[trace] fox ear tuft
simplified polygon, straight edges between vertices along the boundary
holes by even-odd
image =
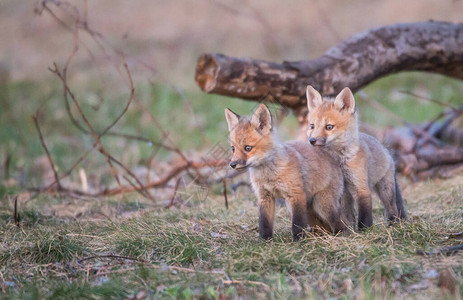
[[[263,134],[267,134],[271,132],[272,128],[272,118],[271,113],[267,106],[263,103],[258,106],[258,107],[252,116],[251,120],[251,124],[259,131]]]
[[[306,89],[306,94],[308,110],[311,111],[315,109],[317,107],[321,105],[323,100],[322,99],[321,94],[314,88],[310,85],[308,85]]]
[[[229,109],[227,108],[225,108],[225,115],[228,125],[229,130],[230,132],[238,125],[240,118],[241,117]]]
[[[334,104],[336,108],[340,111],[345,111],[350,114],[354,114],[356,109],[354,96],[351,90],[347,87],[346,87],[339,93],[335,99]]]

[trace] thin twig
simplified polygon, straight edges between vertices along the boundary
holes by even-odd
[[[36,112],[32,117],[34,121],[35,125],[36,128],[39,135],[40,141],[43,148],[46,153],[49,163],[54,175],[55,181],[58,187],[59,191],[62,187],[59,177],[52,159],[50,154],[43,137],[38,120],[38,111],[36,111]]]
[[[165,149],[170,151],[174,151],[176,149],[161,142],[155,141],[151,139],[140,136],[139,136],[128,134],[113,132],[108,132],[107,131],[106,136],[120,137],[125,138],[129,140],[137,140],[135,141],[145,142]]]
[[[247,0],[243,0],[237,5],[235,2],[233,5],[218,1],[213,1],[214,4],[225,11],[237,16],[245,16],[258,23],[264,30],[264,41],[268,44],[267,46],[277,52],[277,56],[282,56],[282,49],[276,37],[277,35],[275,31],[272,27],[271,22],[263,15],[261,10],[254,8]],[[240,10],[236,8],[236,7],[243,8]]]
[[[228,202],[227,191],[226,180],[224,177],[222,181],[223,185],[223,193],[225,202],[225,206],[228,211],[229,208]]]
[[[54,69],[49,69],[60,78],[63,84],[65,100],[69,94],[82,119],[87,126],[89,130],[85,130],[75,119],[73,124],[85,132],[89,132],[95,139],[95,142],[99,145],[99,149],[102,154],[106,156],[106,160],[115,179],[120,188],[122,186],[117,175],[117,171],[112,164],[108,153],[101,142],[101,137],[115,125],[125,113],[133,99],[134,95],[134,88],[131,75],[124,57],[123,58],[123,64],[128,76],[130,85],[130,94],[129,99],[121,114],[100,134],[97,134],[83,112],[75,96],[68,86],[66,76],[68,67],[72,59],[79,49],[79,45],[78,28],[79,20],[77,17],[74,33],[74,48],[71,54],[68,58],[61,73],[59,70],[56,63],[54,63]],[[69,106],[66,106],[70,116],[72,116]],[[142,184],[140,188],[144,188]]]
[[[254,285],[262,287],[267,290],[270,291],[272,290],[270,286],[262,282],[257,281],[243,280],[223,280],[223,284],[231,285],[233,284],[237,284],[244,285],[242,284],[249,285]]]
[[[328,15],[325,10],[321,7],[319,1],[317,0],[311,1],[314,5],[322,22],[323,22],[328,31],[332,37],[335,43],[339,43],[342,39],[341,35],[338,32],[333,25]]]
[[[12,156],[10,152],[8,151],[6,151],[6,153],[4,163],[4,175],[5,179],[8,179],[10,175],[10,165]]]
[[[146,261],[138,259],[138,258],[131,257],[118,255],[110,254],[106,254],[108,255],[96,255],[85,257],[76,261],[80,266],[83,261],[91,260],[99,258],[109,258],[122,259],[140,262],[144,263]]]
[[[14,201],[14,211],[13,216],[15,224],[18,227],[20,227],[20,214],[18,212],[17,208],[18,196],[15,196]]]
[[[401,123],[402,124],[407,125],[409,124],[406,120],[399,116],[383,105],[377,101],[376,101],[372,99],[362,90],[357,92],[357,96],[358,95],[365,101],[373,107],[378,110],[385,114],[389,115],[391,118]]]
[[[226,161],[217,161],[199,162],[189,161],[191,162],[184,163],[172,169],[166,176],[162,178],[152,182],[145,185],[145,188],[149,188],[160,187],[165,186],[172,178],[176,176],[183,171],[189,168],[195,168],[208,167],[215,164],[220,166],[226,164]],[[132,187],[123,187],[118,189],[106,190],[98,195],[106,196],[135,191]]]
[[[451,105],[433,98],[428,97],[421,95],[408,91],[400,91],[400,93],[412,96],[418,99],[424,100],[429,102],[434,103],[443,107],[450,109],[450,111],[443,111],[426,125],[422,131],[427,132],[434,137],[439,138],[439,136],[453,121],[456,118],[463,112],[463,107],[457,108]],[[445,120],[443,124],[437,129],[433,132],[429,132],[434,124],[440,119],[444,116],[450,114],[452,115]],[[429,139],[429,137],[424,139],[420,144],[421,145],[425,144]]]
[[[463,232],[458,232],[456,233],[450,233],[447,238],[450,239],[455,239],[463,237]]]
[[[178,178],[175,185],[174,191],[169,203],[166,207],[166,209],[170,209],[174,204],[175,197],[176,197],[179,186],[181,179],[182,178]]]
[[[145,113],[149,114],[148,115],[155,125],[161,132],[163,139],[167,141],[171,146],[172,147],[172,151],[179,155],[184,161],[186,163],[190,162],[189,161],[189,160],[170,138],[170,134],[166,131],[164,129],[157,119],[154,116],[142,101],[136,97],[135,100],[137,104],[141,106]],[[195,170],[195,172],[199,179],[203,182],[205,182],[205,180],[201,173],[195,167],[191,167]]]
[[[442,123],[443,124],[439,124],[438,128],[433,129],[432,133],[431,131],[430,133],[431,135],[437,137],[435,138],[440,138],[444,131],[452,124],[454,120],[461,116],[463,113],[463,105],[456,110],[452,110],[450,114]],[[426,127],[427,127],[429,132],[432,127],[433,123],[430,122]]]
[[[0,271],[0,277],[1,281],[0,284],[2,288],[2,293],[5,293],[6,291],[6,285],[3,283],[5,282],[3,274],[1,270]]]
[[[197,161],[189,161],[188,163],[184,163],[170,170],[168,174],[162,178],[152,182],[145,184],[144,189],[166,187],[169,181],[176,176],[182,172],[190,168],[195,168],[195,169],[213,166],[222,166],[227,164],[227,161]],[[92,197],[111,196],[127,193],[133,192],[137,192],[138,187],[130,186],[120,186],[122,187],[111,189],[106,189],[102,191],[95,193],[90,193],[84,192],[80,190],[69,189],[63,187],[61,191],[64,192],[75,193],[76,195]],[[46,188],[32,188],[28,190],[37,192],[41,192],[46,191]]]
[[[436,99],[421,95],[415,93],[410,91],[399,91],[400,93],[415,97],[418,99],[424,100],[429,102],[434,103],[443,107],[449,108],[454,111],[458,110],[458,109],[449,104],[446,103]]]
[[[409,127],[413,132],[416,136],[424,138],[426,142],[430,141],[439,146],[443,144],[443,143],[431,135],[427,132],[410,123],[393,112],[380,103],[372,99],[363,91],[358,91],[357,93],[361,98],[372,106],[395,119],[404,125]],[[417,147],[423,144],[423,140],[417,139],[413,148],[415,153]]]
[[[156,202],[154,198],[151,194],[148,193],[146,189],[142,189],[138,187],[125,175],[123,175],[123,178],[128,182],[130,186],[134,188],[136,192],[137,192],[142,196],[154,202]]]
[[[417,250],[416,253],[417,255],[428,256],[432,256],[441,254],[444,255],[450,255],[454,254],[459,251],[463,250],[463,245],[455,245],[457,246],[453,246],[445,247],[441,249],[430,252],[427,252],[423,250]]]
[[[133,172],[132,172],[124,165],[108,153],[104,154],[113,162],[114,162],[118,165],[129,175],[138,183],[139,187],[139,189],[144,190],[146,190],[146,192],[145,192],[148,196],[148,198],[155,202],[155,200],[154,198],[145,187],[143,184]]]
[[[70,168],[59,177],[59,180],[61,180],[70,175],[75,168],[96,148],[96,144],[95,143],[92,147],[92,148],[89,149],[82,155],[76,161]],[[55,181],[54,181],[48,185],[48,189],[52,189],[50,188],[57,182]]]
[[[159,265],[148,264],[144,263],[142,267],[147,268],[157,269],[165,271],[174,271],[186,273],[195,273],[210,274],[221,275],[225,276],[225,272],[222,270],[196,270],[194,269],[175,266]],[[132,271],[138,269],[135,267],[131,267],[129,268],[113,270],[102,272],[95,274],[97,276],[105,276],[111,274],[119,273],[123,273],[128,271]]]
[[[124,115],[127,111],[134,98],[135,92],[135,90],[131,73],[128,67],[125,56],[124,54],[123,59],[123,64],[125,71],[126,69],[127,76],[129,80],[130,86],[130,93],[129,98],[123,110],[109,126],[101,133],[100,132],[100,137],[107,133]]]
[[[135,94],[135,90],[131,73],[128,67],[125,53],[114,47],[108,42],[102,34],[88,27],[88,11],[86,0],[84,4],[84,9],[82,14],[74,5],[66,1],[44,0],[40,2],[43,7],[35,12],[39,14],[43,11],[47,12],[61,25],[74,34],[74,48],[66,60],[62,69],[58,68],[56,62],[51,70],[62,82],[66,110],[71,121],[75,127],[85,134],[91,135],[95,140],[92,148],[88,150],[60,177],[56,176],[55,180],[58,185],[60,179],[70,175],[72,171],[95,149],[105,156],[107,163],[112,174],[118,184],[118,188],[108,189],[95,193],[89,193],[65,188],[60,185],[59,190],[75,195],[92,197],[118,194],[137,191],[145,195],[149,195],[148,189],[168,186],[168,182],[183,171],[189,173],[189,169],[193,169],[200,180],[205,180],[198,168],[206,167],[203,164],[191,161],[187,157],[175,144],[169,137],[169,133],[165,130],[144,104]],[[96,131],[84,113],[75,95],[71,90],[67,79],[67,75],[70,64],[79,49],[79,44],[83,44],[95,62],[95,56],[81,38],[79,32],[86,32],[93,40],[109,61],[115,62],[112,56],[113,53],[122,58],[122,65],[125,70],[124,75],[119,64],[115,65],[116,69],[120,75],[128,80],[124,81],[129,87],[130,92],[128,100],[124,108],[118,116],[101,132]],[[144,186],[134,174],[118,160],[111,155],[103,145],[101,139],[104,135],[111,136],[120,136],[126,138],[145,141],[173,152],[180,156],[185,163],[174,168],[165,176]],[[147,112],[155,125],[162,133],[163,142],[157,142],[141,137],[119,134],[111,132],[116,123],[123,117],[134,100]],[[124,176],[130,186],[122,186],[117,173],[116,165],[120,167],[132,178],[136,181],[137,185],[133,184],[129,178]],[[73,26],[58,17],[51,5],[55,6],[59,9],[63,9],[71,15]],[[156,75],[157,70],[145,62],[135,57],[134,60]],[[191,105],[180,90],[174,85],[170,84],[185,101],[191,110]],[[76,118],[71,110],[72,103],[81,119]],[[39,192],[44,191],[43,188],[33,189]],[[214,163],[221,165],[222,161]]]
[[[68,92],[82,119],[87,126],[95,140],[95,143],[98,144],[100,153],[106,156],[106,160],[115,179],[120,188],[121,186],[120,180],[117,175],[117,172],[113,165],[112,165],[110,157],[109,158],[108,153],[101,142],[100,136],[96,133],[91,124],[84,113],[73,92],[71,91],[69,86],[64,75],[64,71],[60,72],[56,63],[54,63],[54,69],[50,69],[50,71],[57,75],[61,79],[64,89]]]

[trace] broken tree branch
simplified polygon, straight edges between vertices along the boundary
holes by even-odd
[[[427,71],[463,79],[463,23],[454,23],[429,21],[418,23],[404,23],[381,27],[357,34],[333,47],[320,57],[312,60],[278,63],[246,58],[237,58],[215,53],[200,56],[197,63],[195,79],[199,87],[205,92],[240,98],[248,100],[260,101],[270,92],[282,105],[292,108],[304,108],[306,103],[305,94],[306,87],[309,83],[326,96],[334,96],[343,88],[348,86],[355,92],[375,80],[387,75],[404,71]]]

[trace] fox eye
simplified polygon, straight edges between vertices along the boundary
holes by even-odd
[[[244,148],[244,149],[246,152],[250,152],[251,151],[253,147],[248,145],[247,144]]]
[[[325,126],[325,129],[328,130],[328,131],[333,129],[334,127],[334,125],[329,124]]]
[[[314,124],[310,124],[310,129],[314,129]]]
[[[235,147],[233,146],[231,146],[232,152],[235,152]]]

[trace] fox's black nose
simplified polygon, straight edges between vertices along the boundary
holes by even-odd
[[[317,141],[316,138],[310,138],[309,140],[310,144],[315,145],[316,141]]]
[[[229,163],[230,167],[235,168],[237,166],[237,162],[233,161],[232,161]]]

